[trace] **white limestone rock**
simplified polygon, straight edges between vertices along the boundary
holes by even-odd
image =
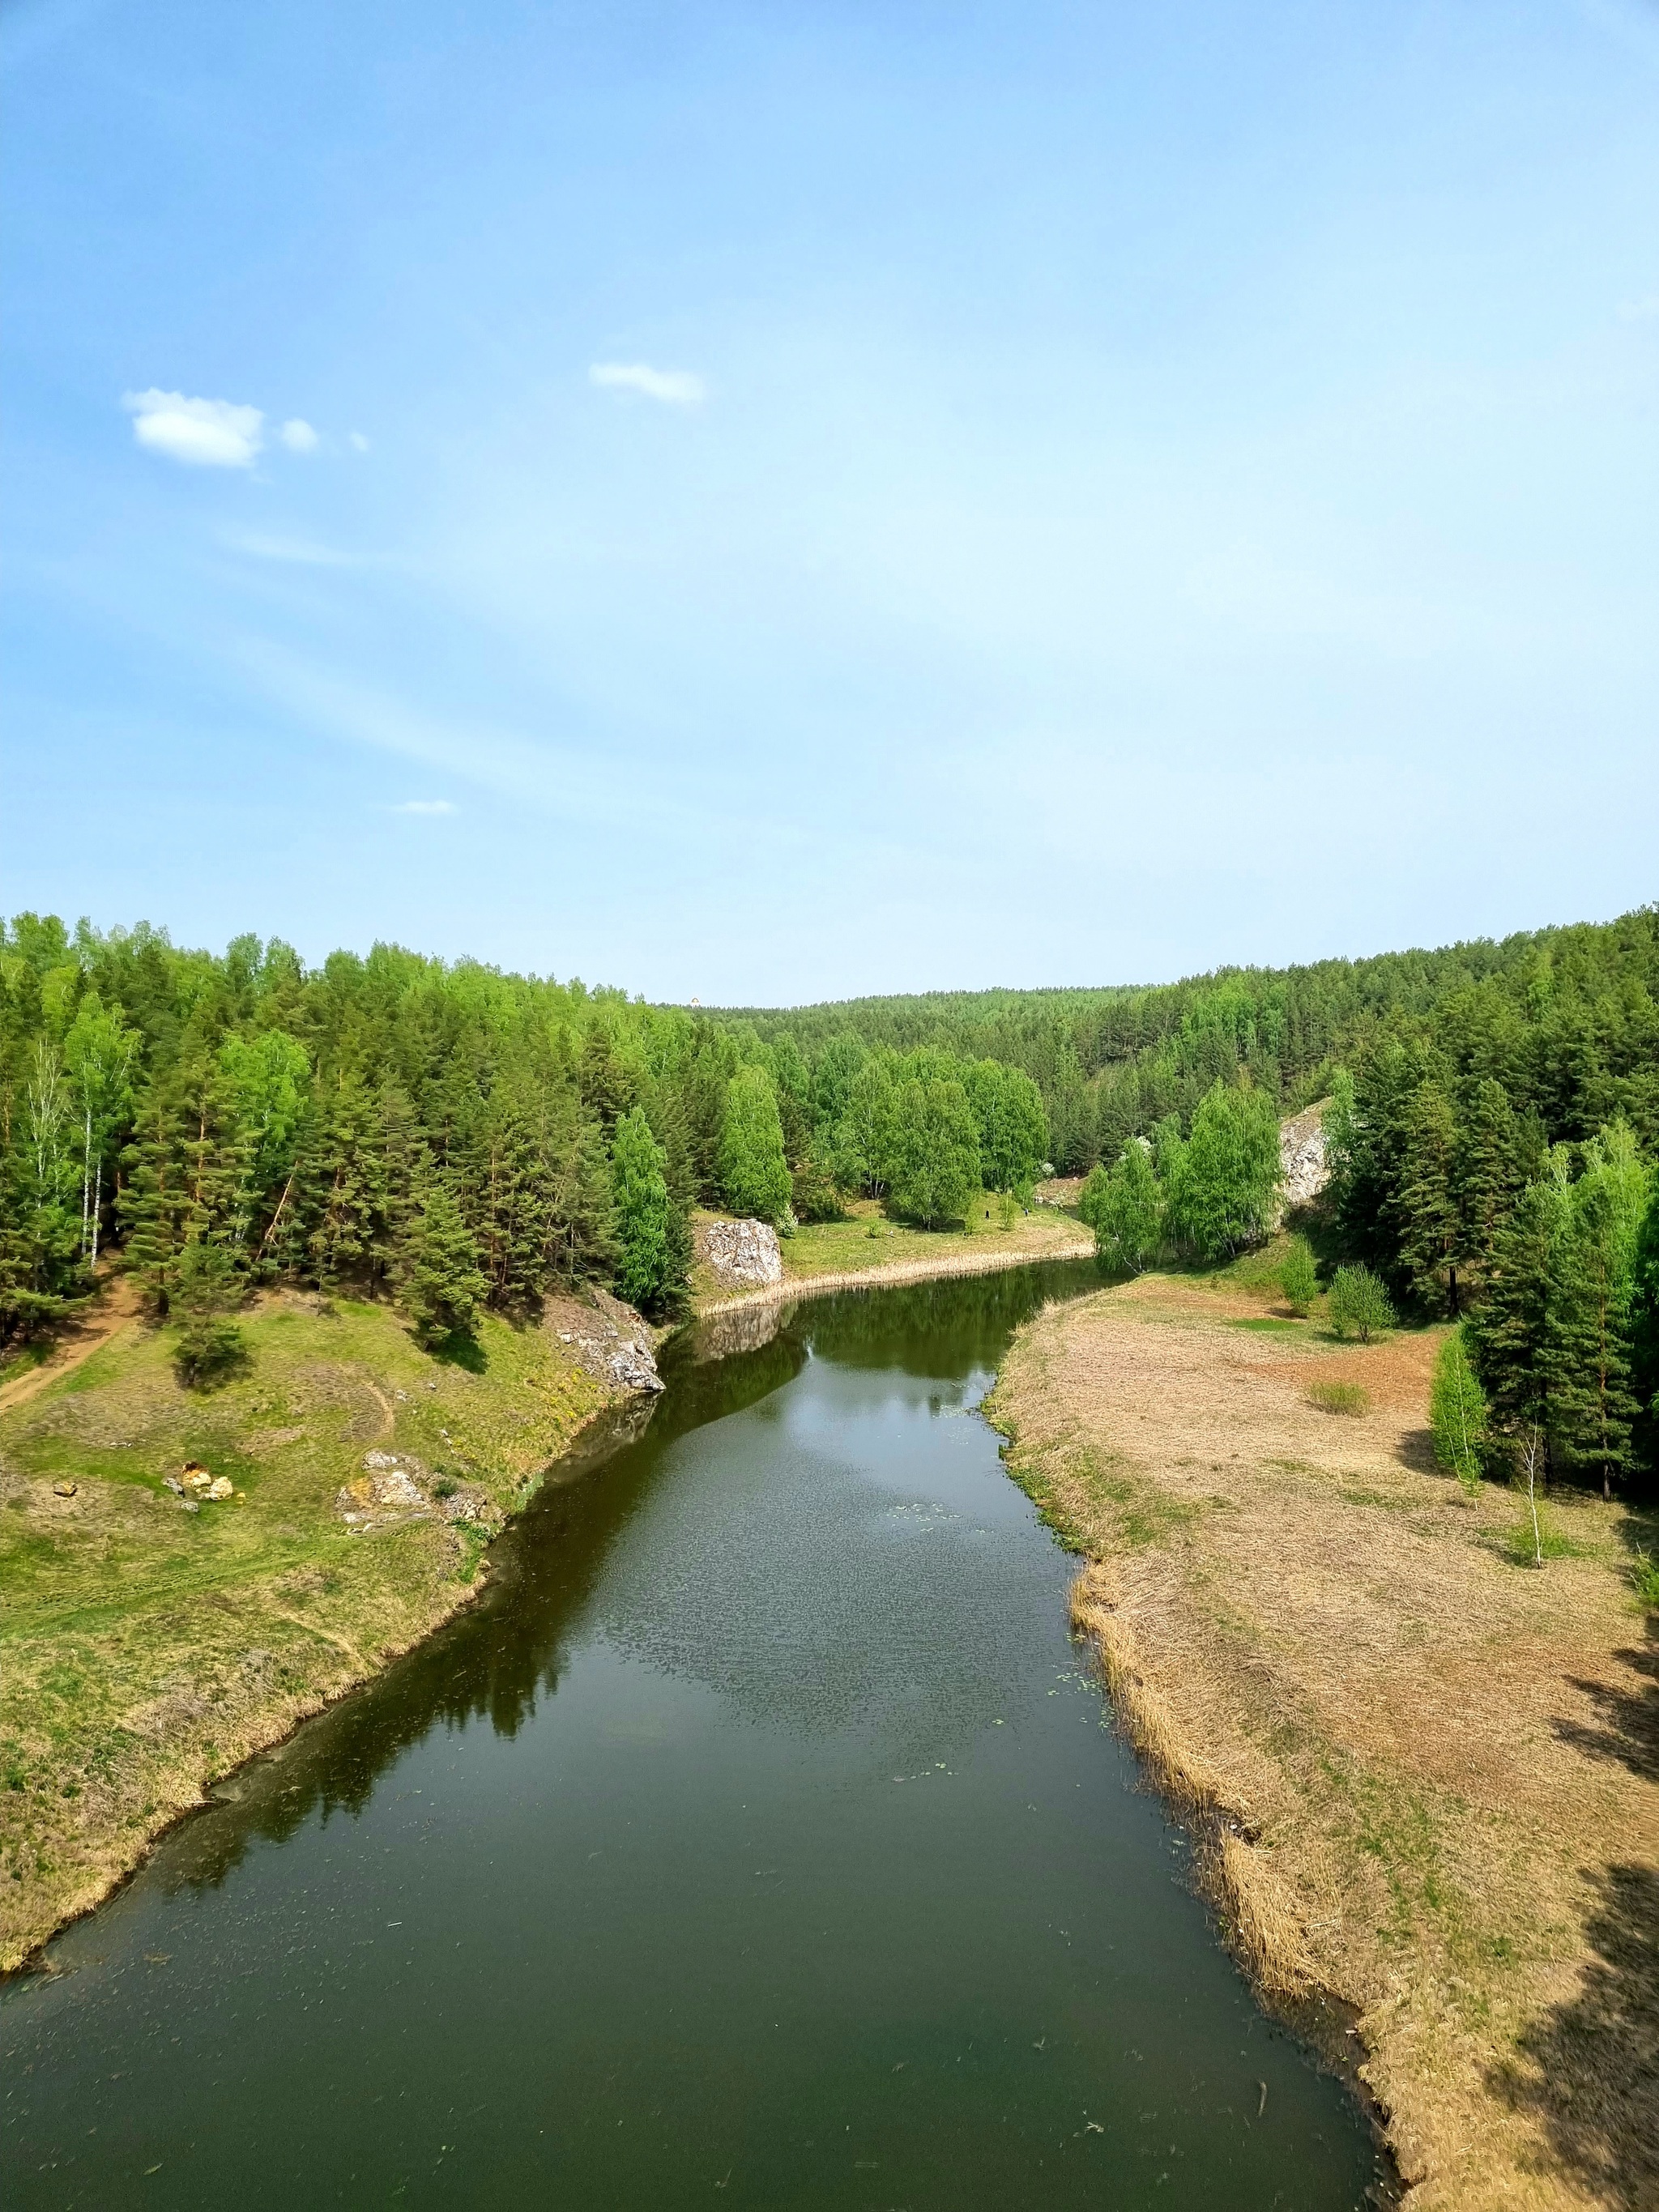
[[[736,1220],[714,1220],[702,1226],[698,1240],[702,1256],[721,1284],[735,1289],[770,1287],[783,1281],[783,1259],[775,1230],[757,1218]]]

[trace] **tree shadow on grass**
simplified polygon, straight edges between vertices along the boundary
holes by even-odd
[[[1589,1698],[1601,1718],[1599,1727],[1558,1718],[1553,1729],[1559,1739],[1594,1757],[1618,1760],[1643,1779],[1659,1782],[1659,1626],[1650,1615],[1645,1650],[1626,1648],[1614,1654],[1644,1679],[1644,1687],[1626,1691],[1600,1681],[1574,1679],[1571,1685]]]
[[[475,1337],[457,1331],[434,1341],[429,1347],[432,1358],[440,1364],[457,1365],[474,1374],[483,1374],[488,1369],[488,1358],[483,1347]]]
[[[1545,2013],[1516,2039],[1522,2063],[1508,2061],[1492,2070],[1489,2083],[1515,2110],[1540,2122],[1558,2165],[1615,2212],[1650,2212],[1659,2201],[1659,1873],[1649,1866],[1615,1863],[1592,1877],[1598,1900],[1584,1931],[1595,1955],[1584,1969],[1578,1993]]]

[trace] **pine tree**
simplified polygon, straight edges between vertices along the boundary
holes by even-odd
[[[1489,1078],[1475,1085],[1459,1125],[1454,1179],[1464,1251],[1476,1262],[1484,1264],[1492,1253],[1500,1228],[1511,1212],[1522,1184],[1523,1135],[1507,1092],[1499,1082]]]
[[[1457,1133],[1449,1101],[1438,1083],[1430,1080],[1420,1085],[1408,1109],[1403,1178],[1400,1197],[1404,1231],[1400,1249],[1416,1294],[1435,1308],[1443,1303],[1455,1317],[1458,1311],[1457,1267],[1462,1238],[1462,1225],[1453,1188]]]
[[[1547,1433],[1550,1427],[1550,1387],[1543,1360],[1550,1325],[1550,1286],[1554,1250],[1570,1212],[1565,1153],[1552,1155],[1545,1176],[1527,1187],[1493,1241],[1482,1301],[1466,1325],[1476,1369],[1498,1425],[1512,1432],[1534,1425]]]
[[[583,1117],[559,1156],[552,1182],[550,1212],[550,1260],[555,1273],[568,1281],[610,1279],[620,1255],[610,1161],[599,1125]]]
[[[1585,1146],[1585,1172],[1571,1189],[1562,1231],[1553,1242],[1547,1280],[1546,1325],[1538,1358],[1548,1396],[1552,1440],[1571,1462],[1601,1474],[1604,1495],[1611,1497],[1612,1480],[1632,1465],[1632,1426],[1640,1409],[1632,1386],[1632,1289],[1637,1242],[1649,1197],[1649,1179],[1627,1127],[1616,1123]]]
[[[478,1249],[451,1187],[439,1180],[427,1191],[413,1231],[404,1297],[420,1340],[429,1347],[450,1337],[470,1337],[474,1334],[487,1286],[478,1266]]]

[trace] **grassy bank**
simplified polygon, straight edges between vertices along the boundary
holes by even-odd
[[[1550,1502],[1553,1555],[1541,1571],[1520,1563],[1521,1502],[1490,1485],[1472,1506],[1435,1467],[1427,1434],[1428,1386],[1438,1330],[1346,1347],[1275,1308],[1262,1262],[1219,1279],[1151,1277],[1048,1312],[1020,1334],[993,1401],[1014,1472],[1087,1564],[1073,1598],[1074,1623],[1097,1647],[1121,1721],[1200,1839],[1207,1886],[1258,1981],[1362,2058],[1417,2208],[1638,2207],[1659,2203],[1656,2112],[1659,1755],[1653,1717],[1654,1632],[1634,1596],[1632,1561],[1653,1533],[1621,1507],[1571,1493]],[[1352,2009],[1354,2038],[1317,2002],[1325,1992]]]
[[[220,1776],[428,1632],[471,1594],[489,1536],[608,1393],[557,1334],[604,1328],[585,1308],[523,1332],[488,1318],[466,1366],[428,1357],[389,1308],[280,1293],[244,1318],[246,1368],[211,1394],[185,1391],[173,1375],[170,1334],[127,1316],[73,1369],[19,1381],[0,1422],[0,1966],[14,1966],[66,1918],[94,1905],[139,1858],[149,1841]],[[167,1484],[190,1461],[232,1485],[232,1497],[190,1508]],[[402,1462],[420,1495],[375,1498],[368,1454]]]
[[[1052,1207],[1036,1208],[1002,1228],[994,1196],[980,1199],[975,1227],[927,1230],[888,1219],[877,1201],[854,1200],[842,1221],[804,1225],[781,1244],[785,1270],[782,1285],[763,1291],[735,1291],[701,1262],[694,1273],[692,1287],[696,1310],[706,1313],[732,1304],[764,1301],[787,1296],[792,1289],[844,1287],[870,1282],[897,1282],[985,1272],[997,1267],[1093,1253],[1093,1238],[1073,1217]]]

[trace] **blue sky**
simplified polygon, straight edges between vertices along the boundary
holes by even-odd
[[[1588,4],[877,5],[182,4],[17,0],[2,19],[6,563],[0,904],[164,924],[187,943],[276,933],[312,957],[380,938],[676,999],[776,1003],[887,988],[1155,980],[1232,960],[1284,962],[1612,915],[1659,894],[1659,12],[1614,0]]]

